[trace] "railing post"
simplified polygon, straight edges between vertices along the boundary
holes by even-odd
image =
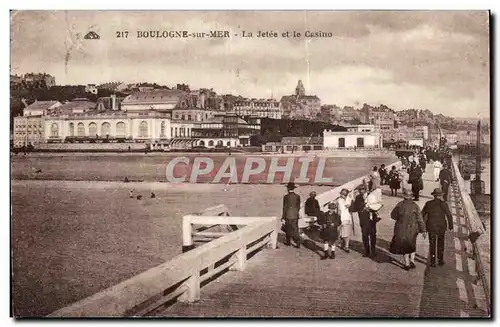
[[[270,237],[270,241],[268,245],[268,247],[272,249],[276,249],[278,248],[277,244],[278,240],[278,233],[279,229],[280,229],[278,224],[281,222],[277,219],[276,220],[276,225],[275,229],[271,232]]]
[[[184,216],[182,222],[182,236],[183,242],[182,251],[183,253],[188,251],[194,248],[193,244],[192,235],[192,228],[190,216]]]
[[[232,266],[230,270],[244,271],[246,269],[247,261],[246,245],[243,246],[243,247],[239,249],[236,253],[236,263]]]
[[[200,295],[201,291],[200,286],[200,272],[197,270],[188,278],[184,284],[186,287],[187,285],[187,291],[178,297],[179,302],[190,303],[200,300]]]

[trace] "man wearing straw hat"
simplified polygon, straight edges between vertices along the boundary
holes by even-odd
[[[298,222],[300,206],[301,206],[300,196],[293,191],[296,187],[293,182],[289,182],[287,185],[288,194],[285,195],[283,199],[283,209],[282,220],[285,224],[284,229],[286,236],[286,240],[285,245],[291,245],[291,239],[293,239],[296,245],[295,246],[296,248],[300,248],[300,239]]]
[[[429,254],[431,258],[431,266],[436,267],[436,244],[437,246],[437,256],[439,261],[439,265],[444,265],[444,241],[446,229],[453,230],[453,222],[452,215],[447,204],[443,199],[443,191],[439,188],[437,188],[430,194],[434,196],[434,199],[427,202],[422,210],[422,214],[429,237],[429,243],[430,247]]]

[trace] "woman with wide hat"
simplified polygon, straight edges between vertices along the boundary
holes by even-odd
[[[404,261],[404,269],[409,270],[417,267],[415,264],[416,241],[418,233],[425,233],[426,229],[419,206],[413,201],[409,189],[403,188],[403,200],[397,204],[391,213],[391,218],[395,220],[394,233],[389,249],[391,253],[396,254],[403,255]]]
[[[320,233],[320,236],[323,241],[324,250],[324,254],[321,260],[331,259],[335,259],[335,243],[338,238],[338,229],[341,224],[341,220],[340,216],[338,212],[338,207],[336,203],[328,203],[328,211],[324,215],[324,221],[322,225],[322,229]]]

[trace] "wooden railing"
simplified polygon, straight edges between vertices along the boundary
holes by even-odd
[[[475,261],[478,278],[480,279],[482,283],[487,305],[487,309],[489,314],[491,309],[490,294],[491,290],[482,262],[479,248],[476,243],[477,239],[478,238],[485,233],[485,229],[472,200],[467,191],[464,180],[460,173],[455,158],[452,162],[455,178],[458,188],[461,202],[469,235],[469,239],[471,242],[473,250],[473,257]]]
[[[275,249],[277,244],[277,239],[279,228],[279,220],[275,217],[234,217],[226,216],[227,210],[226,206],[216,206],[205,210],[197,215],[188,215],[183,217],[183,244],[192,243],[193,225],[211,226],[216,225],[243,226],[228,233],[220,233],[216,235],[220,237],[182,254],[165,263],[144,272],[114,286],[52,313],[47,317],[107,317],[144,316],[172,301],[193,302],[200,298],[201,286],[224,272],[228,270],[244,270],[246,266],[248,255],[265,246]],[[194,235],[200,235],[200,231],[195,231]]]

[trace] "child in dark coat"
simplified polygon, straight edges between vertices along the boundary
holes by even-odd
[[[341,224],[340,214],[338,214],[337,205],[334,203],[330,203],[328,206],[328,211],[324,215],[324,222],[320,236],[323,240],[324,244],[324,254],[321,260],[326,260],[329,256],[330,260],[335,258],[335,243],[338,238],[338,229]]]

